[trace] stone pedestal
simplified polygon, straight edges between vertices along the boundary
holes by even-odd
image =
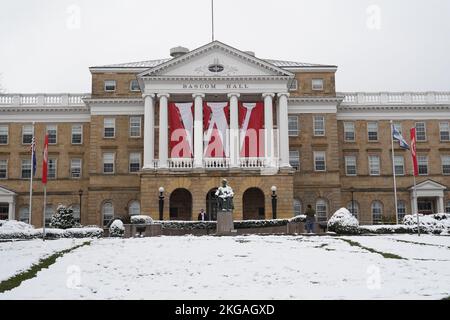
[[[217,227],[216,231],[217,235],[229,235],[234,234],[235,230],[234,229],[233,216],[232,211],[219,211],[217,214]]]

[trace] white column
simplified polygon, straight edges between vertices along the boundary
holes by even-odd
[[[201,93],[196,93],[191,96],[194,98],[194,168],[203,168],[203,99],[205,95]]]
[[[159,115],[159,168],[164,168],[162,169],[168,168],[168,147],[169,143],[168,136],[168,100],[170,96],[169,94],[158,94],[159,102],[159,110],[160,114]]]
[[[274,166],[273,158],[274,158],[273,123],[273,99],[276,95],[272,93],[264,93],[262,96],[264,100],[264,115],[265,137],[265,156],[268,166],[270,167]]]
[[[8,219],[11,220],[15,220],[15,202],[13,201],[12,200],[9,204]]]
[[[444,204],[444,200],[443,196],[439,196],[438,198],[437,209],[438,212],[436,213],[444,213],[445,211]]]
[[[228,97],[230,100],[230,133],[229,137],[230,157],[230,167],[235,168],[239,167],[240,148],[239,133],[239,128],[238,99],[241,95],[238,93],[228,93]]]
[[[417,213],[417,196],[415,194],[414,190],[411,190],[411,214],[413,214]]]
[[[154,169],[153,160],[154,162],[154,128],[155,94],[143,94],[144,102],[144,159],[144,163],[143,170],[149,170]]]
[[[289,160],[289,146],[288,123],[288,101],[289,93],[278,93],[278,130],[279,134],[280,156],[280,167],[290,167]]]

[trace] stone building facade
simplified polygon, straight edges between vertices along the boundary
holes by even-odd
[[[273,217],[272,194],[277,196],[277,218],[287,218],[303,212],[309,204],[316,208],[319,221],[326,221],[335,210],[345,206],[352,210],[364,224],[396,221],[393,186],[390,120],[409,139],[409,129],[416,126],[420,173],[414,193],[410,151],[401,150],[397,142],[394,146],[398,196],[398,217],[416,210],[423,213],[450,211],[450,195],[447,189],[450,182],[450,92],[389,93],[337,93],[335,83],[336,66],[263,59],[216,41],[191,51],[178,47],[171,51],[172,58],[114,65],[91,67],[92,91],[88,94],[0,94],[0,218],[28,221],[29,217],[30,138],[34,133],[37,143],[37,172],[34,179],[31,222],[40,227],[44,219],[43,189],[41,181],[43,138],[47,131],[50,137],[49,154],[50,164],[46,216],[48,221],[58,204],[71,205],[83,225],[107,225],[115,217],[126,217],[141,213],[159,219],[159,196],[164,196],[163,219],[195,220],[202,207],[214,218],[215,210],[214,190],[225,177],[235,191],[234,219],[260,219]],[[227,134],[235,134],[238,139],[229,141],[229,155],[205,157],[203,106],[205,102],[227,102],[229,109]],[[242,156],[240,152],[242,130],[238,114],[241,103],[263,103],[264,154],[253,157]],[[170,145],[169,104],[192,102],[192,157],[172,157]]]

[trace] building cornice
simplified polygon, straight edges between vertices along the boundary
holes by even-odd
[[[286,81],[290,79],[294,78],[294,76],[264,76],[222,76],[221,77],[217,76],[143,76],[142,79],[149,81],[260,81],[281,80]]]

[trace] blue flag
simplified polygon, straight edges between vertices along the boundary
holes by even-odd
[[[394,125],[392,125],[392,127],[393,139],[399,142],[401,148],[410,150],[410,147],[406,141],[403,137],[401,133],[396,129]]]
[[[36,158],[36,146],[35,139],[33,136],[31,145],[32,159],[33,163],[32,164],[32,172],[33,178],[36,174],[37,161]]]

